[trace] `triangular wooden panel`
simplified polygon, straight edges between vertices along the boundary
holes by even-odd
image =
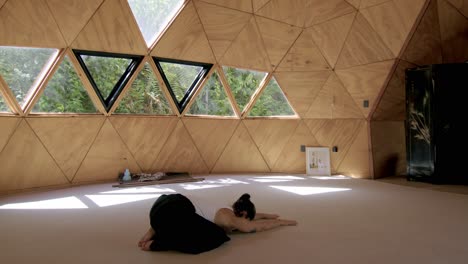
[[[6,2],[6,0],[0,0],[0,8],[4,7],[3,6]]]
[[[266,71],[271,71],[271,65],[264,44],[254,18],[253,16],[247,26],[246,26],[239,34],[227,51],[221,60],[222,64]]]
[[[178,122],[178,118],[159,118],[149,117],[145,118],[139,117],[111,117],[110,120],[116,130],[140,166],[143,172],[149,173],[155,160],[159,154],[165,143],[173,131]]]
[[[257,146],[270,168],[275,164],[283,148],[295,131],[300,121],[298,120],[243,120],[244,123]]]
[[[406,117],[406,109],[405,70],[408,68],[412,68],[417,66],[406,61],[400,60],[398,65],[389,82],[379,103],[372,116],[372,120],[399,120],[403,121]]]
[[[184,8],[158,42],[151,54],[152,56],[202,62],[215,63],[215,59],[202,25],[193,3],[189,2]]]
[[[279,22],[269,19],[256,16],[255,18],[265,45],[266,51],[271,62],[273,70],[278,65],[287,52],[299,35],[303,29],[294,26]]]
[[[388,2],[375,6],[361,10],[362,15],[367,19],[373,28],[379,35],[388,48],[392,51],[395,57],[399,56],[401,50],[411,28],[410,26],[405,24],[405,21],[402,15],[397,8],[393,1],[388,1]]]
[[[256,12],[256,14],[265,17],[299,27],[303,27],[305,22],[306,12],[305,8],[308,0],[271,0]]]
[[[66,42],[70,45],[79,33],[87,23],[96,10],[103,1],[104,0],[69,0],[65,1],[61,0],[46,0],[49,7],[64,37]]]
[[[275,73],[275,77],[279,85],[280,85],[289,101],[298,114],[302,117],[304,117],[316,97],[332,72],[330,71],[319,71],[317,72],[287,72]]]
[[[69,183],[65,176],[49,154],[35,134],[24,119],[18,126],[14,133],[0,155],[0,192],[4,191],[17,190],[38,187],[61,185]]]
[[[359,9],[361,0],[346,0],[346,1],[357,9]]]
[[[342,16],[338,18],[313,26],[312,31],[312,36],[315,42],[330,65],[334,67],[341,51],[349,31],[350,30],[356,14],[355,12],[350,14]]]
[[[253,12],[252,7],[252,0],[238,0],[234,1],[230,0],[201,0],[208,3],[209,3],[218,5],[231,8],[246,12],[250,12],[251,13]]]
[[[370,151],[369,143],[368,126],[367,122],[363,122],[361,126],[357,131],[357,135],[349,149],[340,165],[337,169],[337,172],[355,178],[371,178],[370,167],[370,159],[369,155]]]
[[[345,43],[342,51],[337,61],[336,68],[340,69],[365,64],[387,60],[395,57],[392,52],[388,49],[379,36],[372,28],[362,14],[358,13],[354,21],[353,25]]]
[[[28,46],[48,48],[62,48],[67,46],[67,45],[45,1],[43,0],[11,0],[6,2],[0,10],[0,45],[7,46]]]
[[[179,172],[202,173],[208,173],[209,170],[193,141],[189,133],[186,129],[182,121],[179,120],[175,128],[165,144],[152,167],[153,172],[159,171],[166,172]]]
[[[420,14],[423,9],[429,1],[427,0],[410,0],[412,1],[404,0],[392,0],[398,10],[398,12],[401,16],[402,21],[404,24],[406,29],[407,28],[412,28],[415,24]]]
[[[366,8],[374,6],[387,2],[392,1],[390,0],[361,0],[360,4],[360,8],[361,10]]]
[[[468,19],[458,12],[458,10],[444,0],[438,0],[439,21],[441,30],[442,48],[444,63],[458,63],[465,62],[468,57]]]
[[[306,7],[307,13],[305,23],[305,27],[309,27],[329,20],[335,18],[354,12],[355,8],[347,2],[343,0],[312,0],[307,3],[307,9]]]
[[[254,12],[256,12],[271,0],[252,0],[253,8]]]
[[[18,124],[20,120],[19,118],[13,117],[0,117],[0,128],[1,126],[0,133],[0,152],[1,154],[2,150],[7,143]]]
[[[100,131],[74,178],[72,182],[89,182],[107,180],[117,180],[119,173],[121,173],[128,168],[133,173],[137,173],[141,172],[140,168],[122,140],[108,119],[106,120]]]
[[[212,171],[213,173],[252,172],[269,172],[270,170],[263,157],[256,146],[244,124],[241,121],[225,149],[216,163]]]
[[[198,13],[215,56],[218,60],[222,58],[223,55],[237,36],[242,30],[252,17],[252,15],[247,13],[206,3],[199,1],[195,1],[196,6]]]
[[[344,119],[338,120],[312,119],[305,119],[305,122],[317,140],[320,146],[325,146],[331,148],[334,146],[338,146],[338,152],[330,152],[332,171],[336,171],[345,157],[359,129],[365,121],[362,119],[357,119],[353,120],[349,119],[345,120]]]
[[[72,45],[73,49],[91,50],[130,54],[146,54],[147,49],[146,44],[140,32],[137,24],[127,3],[122,0],[106,0],[100,7],[76,38]]]
[[[380,62],[369,64],[348,69],[335,71],[340,79],[363,113],[368,118],[370,111],[375,103],[380,91],[384,88],[384,84],[395,62],[394,60]],[[364,101],[368,99],[368,107],[364,107]]]
[[[468,18],[468,1],[464,0],[446,0],[450,3],[461,13],[467,18]]]
[[[431,1],[423,17],[404,52],[402,56],[402,59],[418,65],[424,65],[442,63],[442,52],[439,19],[437,8],[437,1]]]
[[[325,86],[330,86],[333,91],[333,96],[332,117],[333,119],[356,118],[364,118],[364,116],[360,109],[356,104],[354,100],[334,72],[328,80]]]
[[[77,117],[71,118],[66,117],[64,118],[28,118],[27,120],[31,127],[42,142],[50,154],[55,160],[69,180],[72,180],[80,165],[90,148],[105,119],[104,117],[90,118]]]
[[[300,151],[301,145],[308,146],[317,146],[318,143],[314,136],[310,132],[310,131],[305,123],[302,121],[297,127],[293,135],[289,139],[285,145],[275,164],[272,169],[273,172],[296,173],[305,173],[306,171],[305,153]]]
[[[321,118],[332,119],[333,100],[334,93],[332,85],[328,85],[328,81],[326,82],[315,98],[312,103],[309,109],[305,115],[305,118]],[[333,74],[328,78],[330,79],[334,74]]]
[[[213,168],[216,162],[225,148],[239,123],[239,120],[218,120],[208,119],[186,118],[183,121],[202,157],[210,170]]]
[[[275,71],[315,71],[326,70],[331,69],[330,65],[326,61],[315,44],[313,38],[313,29],[309,28],[310,29],[305,29],[296,41],[287,54],[283,59]]]

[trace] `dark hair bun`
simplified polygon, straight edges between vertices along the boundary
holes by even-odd
[[[243,194],[239,199],[240,200],[249,200],[250,199],[250,195],[247,193]]]

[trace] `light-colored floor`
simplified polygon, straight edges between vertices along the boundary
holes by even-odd
[[[153,186],[128,189],[111,188],[111,184],[90,185],[39,193],[21,194],[0,198],[0,263],[116,263],[227,263],[231,264],[246,263],[415,263],[468,263],[468,195],[438,191],[386,183],[381,181],[350,179],[345,177],[313,178],[301,175],[201,175],[207,179],[202,182]],[[206,216],[220,206],[228,206],[244,192],[250,193],[258,211],[276,213],[283,217],[297,220],[300,224],[295,227],[283,227],[265,232],[231,235],[232,240],[215,250],[198,255],[187,255],[175,252],[142,252],[137,246],[137,241],[148,227],[148,211],[159,194],[177,192],[187,195]],[[54,207],[56,209],[40,209],[45,206]],[[13,207],[22,207],[25,209],[8,209]],[[40,202],[36,204],[23,203]]]
[[[387,177],[379,179],[377,181],[388,183],[406,186],[410,187],[427,189],[432,190],[446,192],[456,193],[468,195],[468,185],[462,185],[440,184],[433,184],[425,182],[408,181],[405,176],[394,176],[392,177]]]

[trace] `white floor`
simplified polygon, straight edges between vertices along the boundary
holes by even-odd
[[[113,263],[233,263],[380,263],[468,263],[468,195],[416,188],[369,180],[350,179],[345,177],[313,178],[301,175],[201,175],[207,179],[197,183],[157,185],[127,189],[112,188],[110,184],[83,186],[48,192],[24,194],[0,198],[0,263]],[[284,227],[260,233],[231,235],[232,240],[215,250],[198,255],[187,255],[175,252],[142,252],[137,246],[137,241],[149,226],[148,211],[159,194],[177,192],[187,195],[206,217],[221,206],[228,206],[244,192],[250,193],[258,211],[276,213],[283,217],[297,220],[300,224],[295,227]]]

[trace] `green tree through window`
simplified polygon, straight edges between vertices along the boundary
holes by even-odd
[[[1,93],[0,94],[0,112],[10,112],[10,111],[4,100],[4,99]]]
[[[254,106],[250,111],[248,116],[294,116],[295,114],[282,91],[280,87],[274,77],[273,77],[265,88],[260,96],[257,100]]]

